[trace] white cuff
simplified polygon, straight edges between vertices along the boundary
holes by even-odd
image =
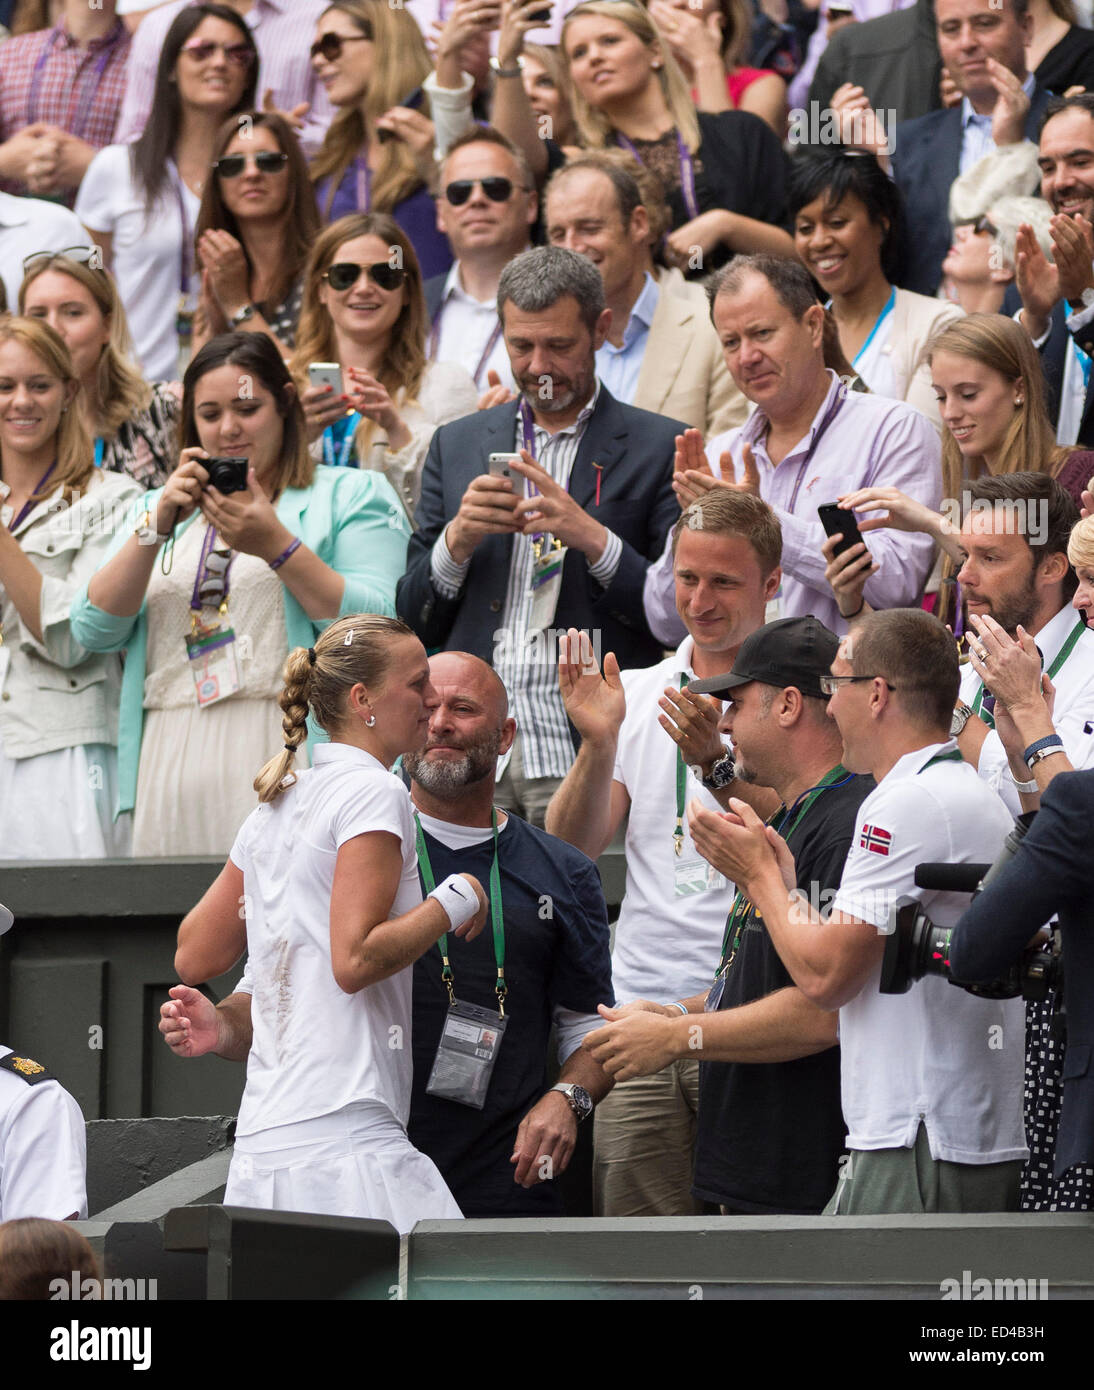
[[[427,896],[438,902],[444,909],[449,919],[449,930],[455,930],[472,920],[479,910],[479,900],[470,883],[461,874],[451,874]]]
[[[458,565],[452,557],[445,540],[445,531],[441,531],[431,553],[430,569],[434,585],[443,596],[450,599],[458,598],[470,568],[470,560]]]

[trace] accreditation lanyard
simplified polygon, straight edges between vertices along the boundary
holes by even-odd
[[[674,854],[678,857],[682,856],[684,838],[683,821],[685,805],[687,770],[681,748],[677,744],[676,789],[676,813],[674,830],[672,837]],[[687,688],[688,676],[685,671],[680,674],[680,690]]]
[[[789,808],[780,808],[767,823],[788,842],[799,824],[816,800],[827,791],[846,785],[855,776],[840,765],[836,765],[817,786],[806,789]],[[716,980],[725,975],[735,958],[743,930],[755,913],[754,905],[740,889],[735,896],[724,933],[719,966],[715,976]]]
[[[522,436],[523,446],[531,458],[535,461],[534,423],[531,410],[526,401],[522,396],[519,410],[522,426]],[[539,562],[547,535],[546,531],[531,535],[533,560]],[[526,479],[526,485],[530,490],[529,496],[539,496],[539,488],[533,483]],[[560,540],[556,538],[553,543],[553,548],[560,551],[563,547]],[[563,488],[569,495],[570,487],[570,479],[568,476]],[[598,473],[597,496],[597,503],[599,503],[599,475]]]
[[[1085,629],[1084,620],[1080,617],[1047,672],[1049,679],[1054,679],[1064,665]],[[995,721],[992,714],[982,708],[986,687],[982,683],[972,706],[972,712],[983,720],[990,728],[995,729]]]
[[[9,525],[9,530],[13,533],[17,530],[30,513],[43,499],[39,495],[57,466],[56,459],[46,470],[30,497],[20,510],[18,514]]]
[[[176,199],[182,233],[180,249],[179,274],[179,314],[192,316],[189,301],[193,271],[192,264],[192,233],[187,212],[183,181],[174,161],[168,161],[168,168]]]
[[[372,173],[368,164],[366,151],[366,156],[358,155],[354,161],[356,197],[356,211],[361,212],[371,212],[371,187]]]
[[[505,942],[498,853],[497,809],[492,807],[491,822],[493,837],[493,860],[489,877],[491,919],[497,975],[495,987],[500,1018],[504,1018],[507,989],[504,972]],[[416,839],[416,850],[419,866],[427,893],[432,892],[436,885],[419,816],[415,811]],[[442,961],[441,977],[448,992],[450,1008],[455,1005],[454,976],[449,960],[446,931],[437,942]]]
[[[894,309],[896,290],[894,286],[886,304],[879,315],[867,338],[853,360],[852,365],[857,367],[860,360],[864,357],[877,334],[885,321]]]
[[[126,35],[125,26],[119,18],[114,29],[104,42],[100,56],[94,65],[87,64],[81,76],[78,63],[73,83],[73,97],[64,125],[77,139],[83,139],[94,113],[94,103],[106,69],[118,45]],[[37,124],[39,102],[44,69],[52,54],[58,39],[65,36],[64,24],[59,24],[53,29],[34,66],[28,95],[26,125]],[[94,77],[94,86],[87,92],[89,73]],[[74,123],[77,111],[81,113],[79,124]]]
[[[217,606],[221,618],[227,614],[230,582],[230,569],[236,553],[229,549],[222,571],[210,565],[216,541],[216,528],[210,523],[206,531],[197,568],[190,607],[192,631],[199,627],[200,614],[205,606]],[[203,601],[202,591],[210,574],[220,578],[216,601],[210,604]]]
[[[483,371],[499,339],[501,332],[501,323],[499,319],[490,335],[473,374],[473,379],[477,387],[481,385],[480,379]],[[438,350],[441,322],[447,303],[447,299],[440,304],[432,323],[428,346],[428,360],[435,361]]]
[[[325,429],[322,438],[322,444],[324,464],[330,466],[345,467],[349,466],[354,447],[355,432],[362,416],[357,412],[353,411]],[[337,444],[338,450],[337,457],[334,450]]]
[[[789,503],[786,509],[789,513],[793,514],[805,474],[826,432],[841,410],[847,397],[847,387],[841,384],[837,389],[833,400],[816,430],[799,467]]]
[[[674,129],[677,150],[681,189],[689,219],[694,219],[700,215],[696,192],[694,161],[678,129]],[[625,136],[617,131],[616,136],[617,143],[628,151],[640,164],[644,163],[635,145]]]

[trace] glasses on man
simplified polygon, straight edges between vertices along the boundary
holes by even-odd
[[[256,170],[264,174],[272,174],[280,172],[288,163],[288,155],[282,152],[270,151],[261,151],[248,154],[240,153],[222,156],[212,164],[212,168],[223,178],[234,179],[243,173],[248,159],[253,159]]]
[[[874,675],[863,675],[835,676],[829,675],[819,677],[819,682],[822,693],[828,696],[834,695],[838,689],[846,685],[861,682],[872,681],[876,679],[882,679],[889,690],[896,690],[896,687],[881,677]]]
[[[80,264],[88,264],[96,257],[98,248],[86,246],[76,246],[58,250],[43,250],[30,254],[22,260],[22,268],[25,275],[34,266],[40,262],[51,260],[61,257]]]
[[[310,54],[312,59],[320,55],[328,62],[336,61],[342,57],[344,43],[364,41],[373,42],[372,26],[366,23],[362,26],[364,30],[360,35],[349,36],[331,32],[324,33],[311,45]]]
[[[366,275],[379,289],[390,292],[399,289],[405,282],[408,273],[405,268],[394,267],[386,262],[382,262],[369,265],[345,262],[340,262],[331,265],[322,278],[326,279],[334,291],[343,292],[355,285],[362,274]]]
[[[240,43],[227,45],[208,40],[195,40],[182,46],[181,52],[188,54],[193,60],[200,63],[208,60],[218,51],[222,52],[229,64],[243,68],[249,67],[254,60],[255,52],[248,44]]]
[[[484,194],[491,202],[502,203],[508,201],[512,194],[514,185],[510,179],[500,176],[496,176],[477,180],[457,180],[449,183],[444,190],[445,199],[454,207],[462,206],[469,200],[476,185],[481,186]]]

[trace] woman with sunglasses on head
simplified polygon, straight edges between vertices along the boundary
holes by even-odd
[[[47,322],[66,342],[81,389],[75,405],[93,441],[95,464],[108,471],[127,474],[146,489],[163,485],[177,460],[181,388],[178,382],[146,382],[132,358],[127,320],[112,275],[89,264],[89,249],[76,247],[57,254],[43,252],[26,260],[19,296],[19,313]]]
[[[778,138],[762,119],[745,111],[696,112],[685,78],[647,10],[632,0],[586,0],[570,11],[563,24],[561,43],[572,89],[574,117],[581,143],[587,150],[621,145],[658,174],[665,189],[672,224],[662,254],[687,274],[704,274],[738,252],[765,252],[786,256],[794,254],[792,240],[779,224],[784,214],[785,158]],[[493,124],[520,147],[539,178],[563,162],[562,152],[554,142],[542,140],[521,81],[520,57],[536,0],[504,5],[498,46]]]
[[[960,307],[894,287],[902,268],[905,223],[902,194],[871,155],[839,149],[800,155],[792,161],[788,187],[788,203],[798,256],[820,287],[836,323],[840,346],[847,362],[872,392],[912,404],[942,429],[927,367],[921,364],[921,353],[930,336],[962,316]]]
[[[391,217],[380,214],[355,214],[342,219],[320,234],[308,263],[296,350],[289,365],[302,388],[302,399],[314,455],[329,464],[381,470],[395,489],[412,519],[418,501],[421,471],[435,427],[476,411],[479,393],[467,370],[455,363],[427,361],[427,321],[421,274],[410,239]],[[309,368],[318,363],[338,364],[343,391],[308,384]]]
[[[76,212],[103,253],[104,264],[113,271],[128,315],[138,358],[149,379],[175,379],[180,373],[180,345],[185,358],[200,287],[193,245],[201,198],[210,170],[218,133],[227,115],[253,109],[258,71],[257,53],[247,22],[225,4],[202,3],[183,8],[171,24],[159,59],[152,113],[139,139],[131,145],[108,146],[92,160],[77,197]]]
[[[340,613],[393,612],[395,582],[404,567],[408,528],[397,499],[381,475],[316,467],[308,454],[303,416],[291,377],[271,339],[263,333],[233,333],[213,339],[196,354],[183,380],[182,454],[164,488],[145,495],[108,561],[74,600],[72,622],[82,641],[96,651],[126,651],[119,737],[119,809],[134,809],[135,855],[222,854],[250,804],[250,768],[261,761],[277,729],[275,701],[286,651],[311,642]]]
[[[206,183],[196,227],[196,251],[202,274],[201,326],[195,332],[195,348],[211,337],[235,327],[268,333],[286,356],[292,351],[303,292],[303,268],[320,226],[303,152],[287,122],[277,113],[249,112],[228,118],[217,135],[211,176]]]
[[[420,31],[408,12],[383,0],[338,0],[320,16],[311,53],[316,72],[337,112],[311,168],[320,214],[326,223],[354,212],[391,214],[413,243],[425,279],[448,270],[453,259],[446,239],[436,226],[435,203],[425,183],[433,174],[434,127],[422,110],[409,109],[410,101],[425,109],[427,101],[420,87],[433,68]]]
[[[128,852],[129,821],[115,824],[117,710],[122,672],[117,657],[94,654],[77,639],[69,621],[70,604],[81,584],[103,563],[113,543],[114,530],[141,489],[131,479],[94,469],[92,445],[77,403],[81,388],[64,342],[47,324],[20,316],[0,319],[0,859],[107,857]]]

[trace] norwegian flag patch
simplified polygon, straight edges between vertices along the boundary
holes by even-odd
[[[881,827],[874,825],[864,824],[859,844],[861,848],[883,856],[889,856],[892,840],[891,832]]]

